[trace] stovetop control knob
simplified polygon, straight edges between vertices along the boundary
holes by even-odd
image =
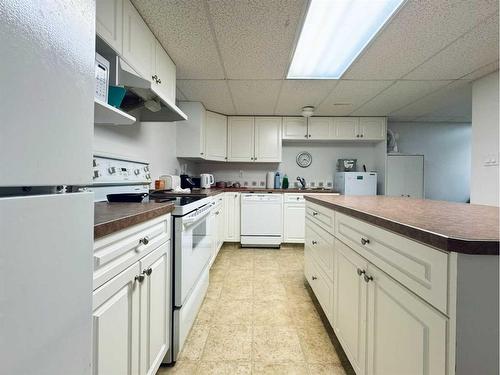
[[[116,168],[114,167],[110,167],[109,166],[108,171],[110,174],[114,174],[116,172]]]
[[[144,171],[147,172],[149,171],[149,167],[147,165],[145,168],[144,166]]]
[[[139,175],[140,173],[140,169],[135,169],[134,172],[135,175]]]
[[[95,179],[99,177],[100,175],[98,170],[95,170],[93,174],[93,178]]]
[[[151,179],[151,177],[149,173],[147,173],[145,177],[147,178],[145,179],[149,179],[147,180]]]

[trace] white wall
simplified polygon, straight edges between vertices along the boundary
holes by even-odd
[[[176,127],[175,123],[138,123],[132,125],[126,126],[96,125],[94,129],[94,151],[110,153],[149,161],[152,178],[155,179],[160,175],[165,174],[179,174],[180,170],[180,164],[176,157]],[[192,170],[194,166],[188,162],[188,168]]]
[[[286,173],[288,177],[292,188],[297,176],[304,177],[308,184],[313,180],[316,184],[320,182],[333,182],[333,176],[338,158],[357,158],[358,171],[362,171],[362,164],[366,165],[368,171],[377,170],[383,173],[385,156],[385,141],[377,145],[373,144],[331,143],[283,143],[282,163],[230,163],[202,162],[198,167],[201,173],[213,173],[217,181],[239,181],[243,186],[245,181],[252,187],[252,181],[256,182],[258,187],[266,178],[266,172],[279,170],[281,174]],[[307,168],[301,168],[296,163],[296,155],[302,151],[308,151],[312,156],[312,164]]]
[[[474,82],[472,89],[472,140],[471,203],[499,206],[499,170],[498,161],[500,157],[499,148],[499,74],[498,71]],[[485,161],[491,158],[496,159],[497,163],[493,166],[489,166],[485,165]]]
[[[467,202],[470,196],[471,145],[471,124],[443,123],[393,123],[389,122],[388,127],[399,134],[398,146],[401,153],[424,155],[424,168],[425,198],[430,199],[463,202]]]

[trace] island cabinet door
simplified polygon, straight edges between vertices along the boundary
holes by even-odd
[[[141,272],[145,276],[141,286],[141,316],[140,375],[146,375],[155,374],[159,367],[169,347],[170,337],[170,302],[171,298],[170,291],[170,241],[164,244],[141,260]]]
[[[366,273],[368,289],[367,357],[367,374],[419,374],[438,375],[446,373],[446,344],[447,318],[379,269],[374,266],[370,265]]]
[[[93,358],[92,363],[94,375],[126,375],[139,374],[139,335],[140,297],[139,286],[140,282],[136,278],[140,273],[139,261],[131,266],[94,291],[93,298]]]
[[[366,260],[357,254],[356,252],[339,241],[335,241],[334,264],[334,283],[333,323],[333,327],[337,337],[339,340],[357,375],[361,375],[365,374],[366,364],[366,318],[367,296],[367,285],[363,277],[367,269],[368,264]]]

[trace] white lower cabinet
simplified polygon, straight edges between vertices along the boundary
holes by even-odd
[[[227,242],[240,242],[240,193],[236,192],[225,192],[224,195],[224,206],[225,210],[224,219],[225,219],[224,224],[224,240]]]
[[[284,206],[284,229],[283,227],[284,241],[286,243],[304,243],[305,231],[305,205],[303,202],[299,203],[286,203],[285,201]]]
[[[171,325],[171,256],[169,236],[163,243],[150,250],[142,257],[117,274],[107,280],[93,291],[93,352],[92,371],[93,375],[155,374],[169,348]],[[103,244],[111,237],[108,252],[128,238],[133,227],[97,240]],[[150,220],[170,223],[170,215],[166,217]],[[123,237],[122,242],[118,241],[121,235]],[[144,226],[148,224],[139,224],[138,227]]]
[[[367,362],[367,374],[433,374],[437,375],[446,373],[446,339],[448,318],[420,299],[376,267],[369,265],[367,271],[368,278],[374,278],[368,282]]]
[[[361,272],[367,268],[368,262],[352,250],[337,240],[335,241],[334,264],[334,293],[333,328],[352,366],[358,375],[365,374],[366,336],[367,284],[363,278]]]

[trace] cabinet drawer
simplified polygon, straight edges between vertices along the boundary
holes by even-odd
[[[334,237],[330,234],[314,223],[307,217],[306,224],[306,234],[305,247],[309,250],[311,255],[314,259],[322,268],[329,278],[333,280],[334,244]]]
[[[328,232],[334,234],[334,211],[311,202],[306,202],[306,218],[309,218],[313,222],[321,227]]]
[[[447,289],[448,267],[448,255],[440,251],[354,218],[337,212],[335,227],[335,236],[360,254],[370,262],[377,266],[406,287],[443,312],[447,313]]]
[[[304,195],[302,194],[285,193],[284,196],[284,202],[287,203],[300,203],[305,202]]]
[[[305,261],[304,270],[305,276],[315,295],[331,325],[333,321],[332,310],[333,312],[333,283],[329,277],[328,278],[315,261],[310,249],[306,248],[305,251]]]
[[[94,289],[98,287],[111,278],[139,259],[170,239],[171,223],[171,216],[168,214],[131,227],[126,229],[101,238],[94,242],[94,268],[93,285]]]

